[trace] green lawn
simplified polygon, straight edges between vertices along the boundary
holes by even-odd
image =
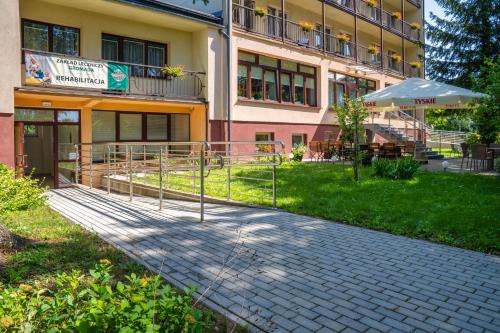
[[[308,215],[411,237],[431,240],[439,243],[486,252],[500,254],[500,177],[450,173],[419,171],[413,180],[397,181],[382,179],[373,177],[371,167],[361,168],[361,180],[356,184],[352,179],[352,171],[349,166],[315,163],[287,163],[277,168],[277,207],[293,213]],[[257,198],[262,192],[254,188],[256,182],[246,179],[232,181],[232,199],[267,205],[271,204],[271,187],[268,181],[265,198]],[[225,171],[212,171],[206,181],[206,195],[223,198],[227,196],[227,189],[224,181]],[[249,178],[261,174],[258,170],[240,169],[233,168],[233,175]],[[187,184],[191,182],[171,175],[170,180],[178,183]],[[157,179],[150,176],[149,181],[157,185]]]
[[[125,275],[135,274],[140,277],[152,278],[152,274],[144,267],[136,263],[121,252],[104,242],[95,235],[84,230],[79,226],[69,222],[64,217],[45,206],[24,211],[16,211],[0,216],[0,222],[8,228],[17,239],[15,248],[8,250],[0,248],[0,291],[6,288],[25,288],[27,284],[39,289],[55,287],[54,282],[59,274],[65,273],[71,275],[72,270],[77,270],[87,274],[102,259],[106,259],[112,262],[112,273],[117,281],[126,281]],[[220,315],[215,315],[206,309],[202,309],[209,319],[210,328],[202,331],[207,332],[223,332],[232,330],[236,332],[246,332],[244,328],[236,326]],[[2,317],[1,312],[4,300],[0,299],[0,318]],[[0,332],[3,327],[0,322]]]
[[[19,245],[17,250],[5,253],[6,261],[6,266],[0,274],[0,281],[7,284],[28,283],[47,280],[62,272],[70,272],[74,269],[86,271],[94,266],[101,259],[108,259],[114,264],[114,273],[120,276],[131,273],[142,274],[147,271],[140,265],[136,264],[119,251],[102,241],[96,236],[85,231],[77,225],[70,223],[63,217],[46,206],[34,209],[14,212],[5,215],[0,221],[17,237]]]

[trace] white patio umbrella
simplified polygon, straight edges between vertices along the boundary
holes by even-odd
[[[439,82],[418,78],[411,78],[388,87],[363,96],[364,103],[369,112],[390,112],[406,110],[414,110],[414,137],[416,141],[416,110],[424,110],[424,120],[425,118],[425,109],[430,108],[453,109],[463,109],[470,108],[473,102],[482,97],[487,97],[487,95],[474,92],[470,90]],[[389,118],[389,127],[390,125],[390,116]]]
[[[454,109],[464,109],[470,107],[470,103],[482,97],[486,97],[488,95],[474,92],[470,90],[439,82],[418,78],[411,78],[388,87],[363,96],[364,102],[369,111],[373,112],[390,111],[407,110],[431,108]]]

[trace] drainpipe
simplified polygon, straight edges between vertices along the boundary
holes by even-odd
[[[227,43],[227,55],[226,53],[227,61],[227,76],[226,78],[227,82],[226,87],[227,99],[226,103],[227,119],[227,141],[231,141],[231,117],[232,105],[231,107],[232,99],[232,94],[231,83],[232,75],[231,71],[232,59],[232,41],[231,37],[232,29],[232,0],[225,0],[225,4],[226,16],[225,14],[226,24],[225,29],[220,30],[221,34],[226,37]]]

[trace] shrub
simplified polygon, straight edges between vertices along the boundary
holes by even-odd
[[[392,179],[412,179],[420,167],[420,163],[411,157],[404,157],[394,160],[380,159],[374,160],[373,165],[374,175],[380,177]]]
[[[468,133],[465,139],[465,143],[470,145],[471,144],[476,144],[481,142],[481,138],[479,134],[475,132]]]
[[[109,261],[103,259],[88,275],[83,275],[78,271],[74,271],[70,274],[61,273],[49,287],[41,289],[35,286],[22,284],[17,288],[5,288],[0,294],[0,331],[13,332],[117,332],[125,333],[142,332],[203,332],[213,322],[210,315],[192,306],[192,290],[187,288],[182,296],[169,285],[162,284],[158,277],[139,277],[134,274],[127,276],[125,282],[115,282],[115,278],[110,274],[111,268]]]
[[[308,150],[306,146],[303,144],[295,144],[292,149],[291,154],[292,152],[293,158],[291,158],[295,161],[302,161],[303,157],[303,156],[307,151]]]
[[[10,211],[26,210],[32,208],[38,207],[43,205],[46,199],[43,195],[45,189],[41,188],[38,180],[33,179],[29,176],[19,178],[15,178],[15,174],[13,170],[0,163],[0,215]]]

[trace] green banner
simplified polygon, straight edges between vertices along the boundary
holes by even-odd
[[[129,80],[128,66],[119,64],[108,63],[108,89],[113,90],[128,90]]]

